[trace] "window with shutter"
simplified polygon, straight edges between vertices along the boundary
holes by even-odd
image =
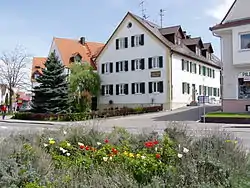
[[[125,61],[125,71],[128,71],[128,61]]]
[[[128,48],[128,38],[127,37],[123,37],[123,38],[116,39],[116,49],[121,49]]]
[[[113,85],[102,85],[101,92],[102,95],[104,96],[113,95]]]
[[[128,95],[129,93],[128,88],[128,84],[125,84],[124,87],[124,91],[125,95]]]
[[[159,59],[159,68],[162,68],[163,66],[163,56],[160,56]]]
[[[141,59],[140,62],[140,69],[143,70],[145,69],[145,65],[144,61],[145,63],[144,59]]]
[[[119,84],[117,84],[116,87],[116,95],[119,95]]]
[[[140,93],[145,94],[145,83],[140,83]]]
[[[101,73],[104,74],[105,72],[105,64],[102,64],[101,69]]]
[[[185,94],[185,83],[183,81],[182,86],[182,93]]]
[[[111,62],[106,63],[102,64],[102,71],[101,69],[102,73],[102,74],[106,74],[114,72],[113,71],[113,63]]]
[[[151,69],[152,69],[152,58],[150,58],[152,57],[148,58],[148,68]]]
[[[164,89],[163,91],[163,81],[159,81],[161,82],[158,82],[158,91],[161,93],[163,93]]]
[[[185,70],[185,61],[186,60],[182,59],[182,70]]]
[[[110,73],[113,73],[113,63],[109,63],[109,65],[110,71],[109,69]]]
[[[128,37],[125,37],[124,41],[125,39],[124,43],[125,41],[124,47],[127,48],[128,48]]]
[[[109,85],[109,94],[112,95],[113,95],[113,85]]]
[[[135,60],[132,60],[131,63],[131,70],[134,71],[135,69]]]
[[[148,85],[149,89],[149,93],[153,93],[153,87],[152,89],[153,83],[151,82],[149,82],[149,87]]]
[[[135,45],[135,36],[131,36],[131,47],[134,47]]]

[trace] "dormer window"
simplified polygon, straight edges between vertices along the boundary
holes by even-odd
[[[211,60],[211,53],[207,51],[206,54],[207,59]]]
[[[176,44],[179,45],[181,44],[181,38],[177,37],[176,40]]]
[[[79,54],[75,56],[75,61],[77,62],[81,62],[82,58]]]
[[[201,49],[198,47],[196,47],[196,53],[199,57],[201,54]]]
[[[76,54],[71,57],[70,58],[70,63],[78,62],[79,64],[82,60],[82,56],[80,54]]]
[[[37,79],[40,75],[37,73],[34,74],[34,79]]]

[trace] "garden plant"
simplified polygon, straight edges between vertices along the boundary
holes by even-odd
[[[112,132],[107,133],[101,132],[95,129],[88,129],[83,126],[65,129],[56,131],[46,131],[42,133],[19,135],[13,136],[2,141],[0,145],[0,188],[7,188],[21,187],[28,188],[46,188],[103,187],[107,188],[124,187],[143,187],[192,188],[196,187],[205,188],[245,188],[250,187],[248,154],[243,149],[240,142],[226,132],[209,132],[198,138],[189,136],[185,129],[179,128],[175,126],[167,128],[162,136],[156,133],[132,134],[121,128],[114,128]]]

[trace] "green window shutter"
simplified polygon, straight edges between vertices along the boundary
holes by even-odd
[[[190,84],[187,84],[187,93],[190,94]]]
[[[189,61],[186,61],[187,69],[188,73],[190,69],[189,65]]]
[[[215,77],[215,70],[212,70],[212,75],[214,79]]]
[[[200,84],[199,87],[199,95],[202,95],[202,89]]]
[[[201,65],[199,65],[199,75],[201,75]]]
[[[191,74],[193,71],[192,62],[189,62],[190,70]]]
[[[194,65],[195,70],[194,71],[196,75],[197,72],[197,65],[195,64],[194,63],[195,67]]]

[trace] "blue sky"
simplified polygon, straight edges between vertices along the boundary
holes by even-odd
[[[141,15],[140,6],[139,7],[140,0],[60,0],[42,0],[38,1],[30,0],[0,0],[1,4],[0,9],[0,52],[7,50],[11,50],[18,44],[24,46],[31,56],[47,56],[53,37],[57,37],[78,38],[85,35],[87,41],[106,42],[116,27],[128,11],[136,14]],[[219,39],[213,37],[208,28],[219,22],[234,0],[210,0],[206,1],[202,0],[145,0],[146,13],[149,17],[148,19],[160,24],[159,9],[165,9],[164,26],[179,25],[190,34],[194,37],[200,35],[205,43],[211,41],[218,56],[220,53],[220,46]]]

